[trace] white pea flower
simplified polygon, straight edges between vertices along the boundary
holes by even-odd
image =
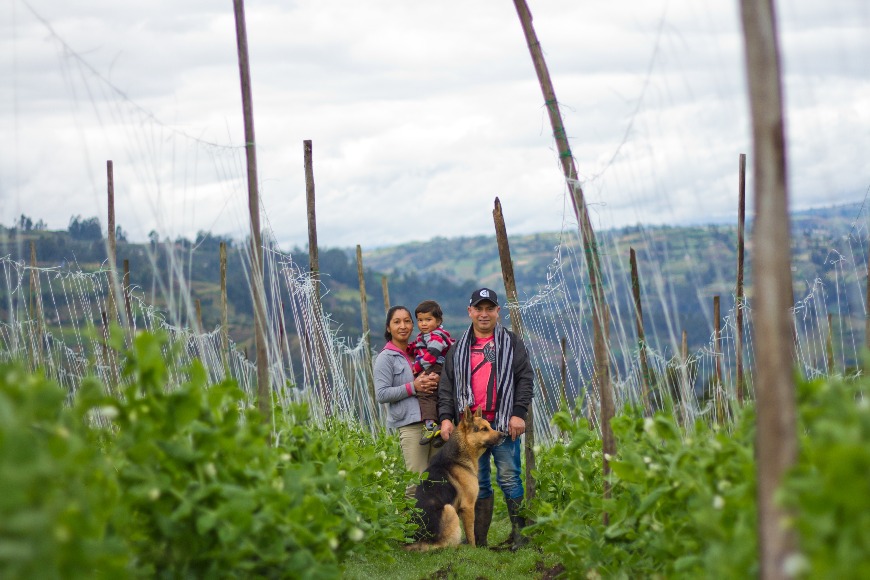
[[[798,552],[794,552],[786,556],[786,557],[783,563],[783,572],[786,577],[793,578],[799,577],[804,575],[808,572],[810,567],[808,559],[803,554]]]
[[[338,476],[343,479],[346,477],[346,470],[341,470],[338,472]]]
[[[359,527],[354,527],[349,533],[349,537],[352,541],[356,542],[360,542],[364,537],[364,533]]]
[[[717,490],[721,492],[723,492],[731,488],[732,485],[730,481],[726,480],[720,480],[717,484]]]
[[[724,505],[725,505],[725,501],[723,497],[719,495],[715,495],[713,501],[713,505],[714,509],[719,510],[723,509]]]
[[[209,462],[204,466],[204,470],[207,475],[212,478],[216,477],[217,473],[215,465],[213,463]]]
[[[644,418],[644,430],[648,435],[655,435],[654,431],[655,423],[652,418]]]
[[[383,472],[380,470],[376,472],[375,473],[376,477],[379,478],[380,478]]]
[[[291,460],[291,455],[287,453],[285,453],[280,456],[280,458],[281,460],[287,462]]]
[[[159,489],[157,488],[153,488],[148,492],[148,496],[150,500],[155,501],[160,497],[161,493]]]
[[[330,537],[328,541],[328,542],[330,549],[335,550],[337,549],[339,545],[338,540],[334,537]]]
[[[612,456],[608,453],[604,453],[604,458],[606,461],[610,461],[612,460]]]
[[[644,456],[643,459],[644,463],[648,464],[647,465],[651,464],[652,461],[650,457],[648,456]]]
[[[118,414],[118,410],[116,407],[109,405],[98,408],[98,410],[101,415],[110,420],[117,418]]]
[[[272,480],[272,487],[277,491],[283,491],[284,487],[284,482],[282,478],[276,478]]]

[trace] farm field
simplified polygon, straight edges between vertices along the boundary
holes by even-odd
[[[526,530],[532,544],[516,553],[462,547],[423,555],[403,553],[401,546],[414,534],[413,512],[402,491],[411,477],[402,470],[397,437],[382,434],[372,437],[352,422],[313,425],[304,406],[278,409],[272,437],[232,381],[208,387],[200,364],[183,369],[184,383],[167,390],[172,359],[159,335],[140,334],[123,359],[124,381],[116,395],[93,380],[85,383],[67,406],[67,394],[39,375],[8,364],[0,370],[0,573],[3,578],[71,577],[148,577],[444,578],[552,577],[606,577],[735,578],[756,576],[754,415],[749,405],[731,426],[679,426],[667,413],[646,418],[630,412],[613,420],[618,452],[611,460],[611,498],[603,498],[601,442],[585,422],[563,408],[553,419],[563,436],[552,445],[537,449],[537,497],[527,506],[536,523]],[[870,408],[865,401],[869,381],[833,379],[800,382],[800,459],[780,490],[781,502],[795,514],[789,523],[799,535],[799,549],[787,562],[795,578],[862,578],[870,574],[870,487],[865,473],[870,462]],[[508,533],[503,502],[498,498],[492,544]]]

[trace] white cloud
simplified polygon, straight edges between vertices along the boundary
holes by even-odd
[[[307,243],[302,139],[313,139],[320,242],[327,246],[372,246],[433,237],[491,233],[493,198],[501,197],[510,234],[559,229],[563,220],[564,188],[543,102],[514,7],[502,1],[419,3],[396,0],[265,2],[246,2],[262,198],[267,220],[284,246]],[[104,216],[105,159],[115,159],[119,223],[139,240],[154,228],[171,237],[203,229],[244,236],[247,208],[240,96],[231,4],[198,1],[121,4],[100,0],[71,3],[49,0],[31,4],[87,65],[68,54],[20,0],[12,0],[0,16],[0,218],[6,224],[22,212],[61,228],[73,214]],[[736,205],[737,154],[750,153],[742,42],[737,4],[681,1],[625,3],[531,2],[535,27],[545,52],[589,201],[601,227],[639,222],[676,223],[729,219]],[[862,197],[870,179],[864,157],[870,143],[870,74],[864,58],[870,50],[870,9],[857,0],[835,4],[795,0],[780,5],[793,205],[828,204]],[[120,93],[96,77],[89,67],[113,83]],[[233,147],[213,147],[190,137]]]

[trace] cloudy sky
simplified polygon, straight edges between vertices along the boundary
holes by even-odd
[[[559,230],[566,222],[565,189],[538,85],[513,3],[508,0],[419,2],[411,0],[247,0],[247,10],[263,218],[285,248],[307,243],[302,141],[313,140],[320,245],[370,248],[404,241],[491,233],[493,197],[502,199],[509,234]],[[7,0],[0,8],[0,219],[7,226],[22,212],[61,230],[73,215],[105,217],[105,161],[115,160],[117,222],[137,241],[155,229],[163,236],[194,235],[199,229],[242,237],[247,221],[241,105],[232,0],[157,0],[135,3],[102,0]],[[677,224],[734,221],[736,213],[738,153],[751,154],[738,1],[649,0],[628,2],[530,0],[535,26],[545,52],[596,225],[602,228],[634,223]],[[870,5],[865,0],[785,0],[778,3],[786,92],[792,207],[803,208],[864,199],[870,185]]]

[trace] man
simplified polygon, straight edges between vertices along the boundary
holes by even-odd
[[[488,532],[492,519],[494,495],[491,480],[491,458],[495,461],[498,484],[506,500],[512,527],[510,540],[514,549],[521,547],[527,541],[519,532],[525,525],[525,519],[519,514],[524,494],[521,461],[521,436],[525,431],[525,420],[532,400],[534,375],[526,348],[521,339],[498,323],[500,311],[497,294],[492,289],[482,288],[475,291],[470,298],[468,309],[471,325],[462,336],[447,352],[438,390],[438,408],[442,439],[448,439],[461,412],[469,406],[473,412],[479,408],[493,428],[507,435],[500,444],[486,451],[479,462],[479,493],[475,508],[474,536],[477,546],[486,546]]]

